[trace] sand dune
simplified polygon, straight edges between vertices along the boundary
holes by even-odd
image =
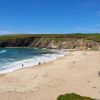
[[[100,99],[100,76],[99,78],[98,73],[100,70],[100,52],[96,51],[70,51],[67,55],[54,61],[50,62],[37,66],[29,68],[18,70],[14,72],[2,75],[0,75],[0,100],[56,100],[57,97],[61,94],[69,93],[72,92],[77,93],[81,95],[88,96],[95,98]]]

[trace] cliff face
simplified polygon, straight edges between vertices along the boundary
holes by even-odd
[[[36,38],[29,37],[31,38],[18,39],[20,38],[14,39],[6,39],[0,40],[0,47],[31,47],[44,48],[48,48],[53,49],[51,48],[56,49],[69,49],[84,50],[98,50],[100,46],[100,42],[95,42],[97,41],[82,38],[70,37],[65,37],[67,38],[62,37],[58,38],[54,37],[34,37]]]
[[[98,50],[100,45],[99,42],[96,42],[92,40],[77,39],[70,39],[66,41],[55,41],[53,38],[52,40],[46,39],[41,39],[39,40],[33,41],[29,46],[29,47],[33,47],[46,48],[62,49],[69,49],[84,50]]]

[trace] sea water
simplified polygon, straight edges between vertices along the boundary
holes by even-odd
[[[38,63],[43,63],[54,60],[60,57],[65,55],[64,49],[63,51],[61,50],[53,50],[45,49],[29,48],[0,48],[0,74],[11,72],[13,72],[15,70],[26,67],[30,67],[36,65],[40,64]]]

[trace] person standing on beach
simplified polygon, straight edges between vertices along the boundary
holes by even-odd
[[[42,62],[39,62],[39,66],[41,63]]]
[[[22,69],[24,65],[25,64],[22,64]]]

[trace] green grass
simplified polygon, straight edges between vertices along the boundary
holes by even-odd
[[[81,96],[73,93],[69,94],[61,95],[56,99],[59,100],[97,100],[89,97],[87,97]]]
[[[86,34],[78,33],[75,33],[71,34],[21,34],[17,35],[19,34],[13,35],[8,35],[0,36],[0,41],[16,40],[19,40],[17,39],[21,40],[31,38],[31,39],[38,38],[43,38],[41,37],[53,39],[57,41],[64,41],[69,38],[70,39],[79,39],[83,38],[87,40],[93,40],[99,42],[100,42],[100,34],[99,33],[97,34],[98,33],[90,34]]]

